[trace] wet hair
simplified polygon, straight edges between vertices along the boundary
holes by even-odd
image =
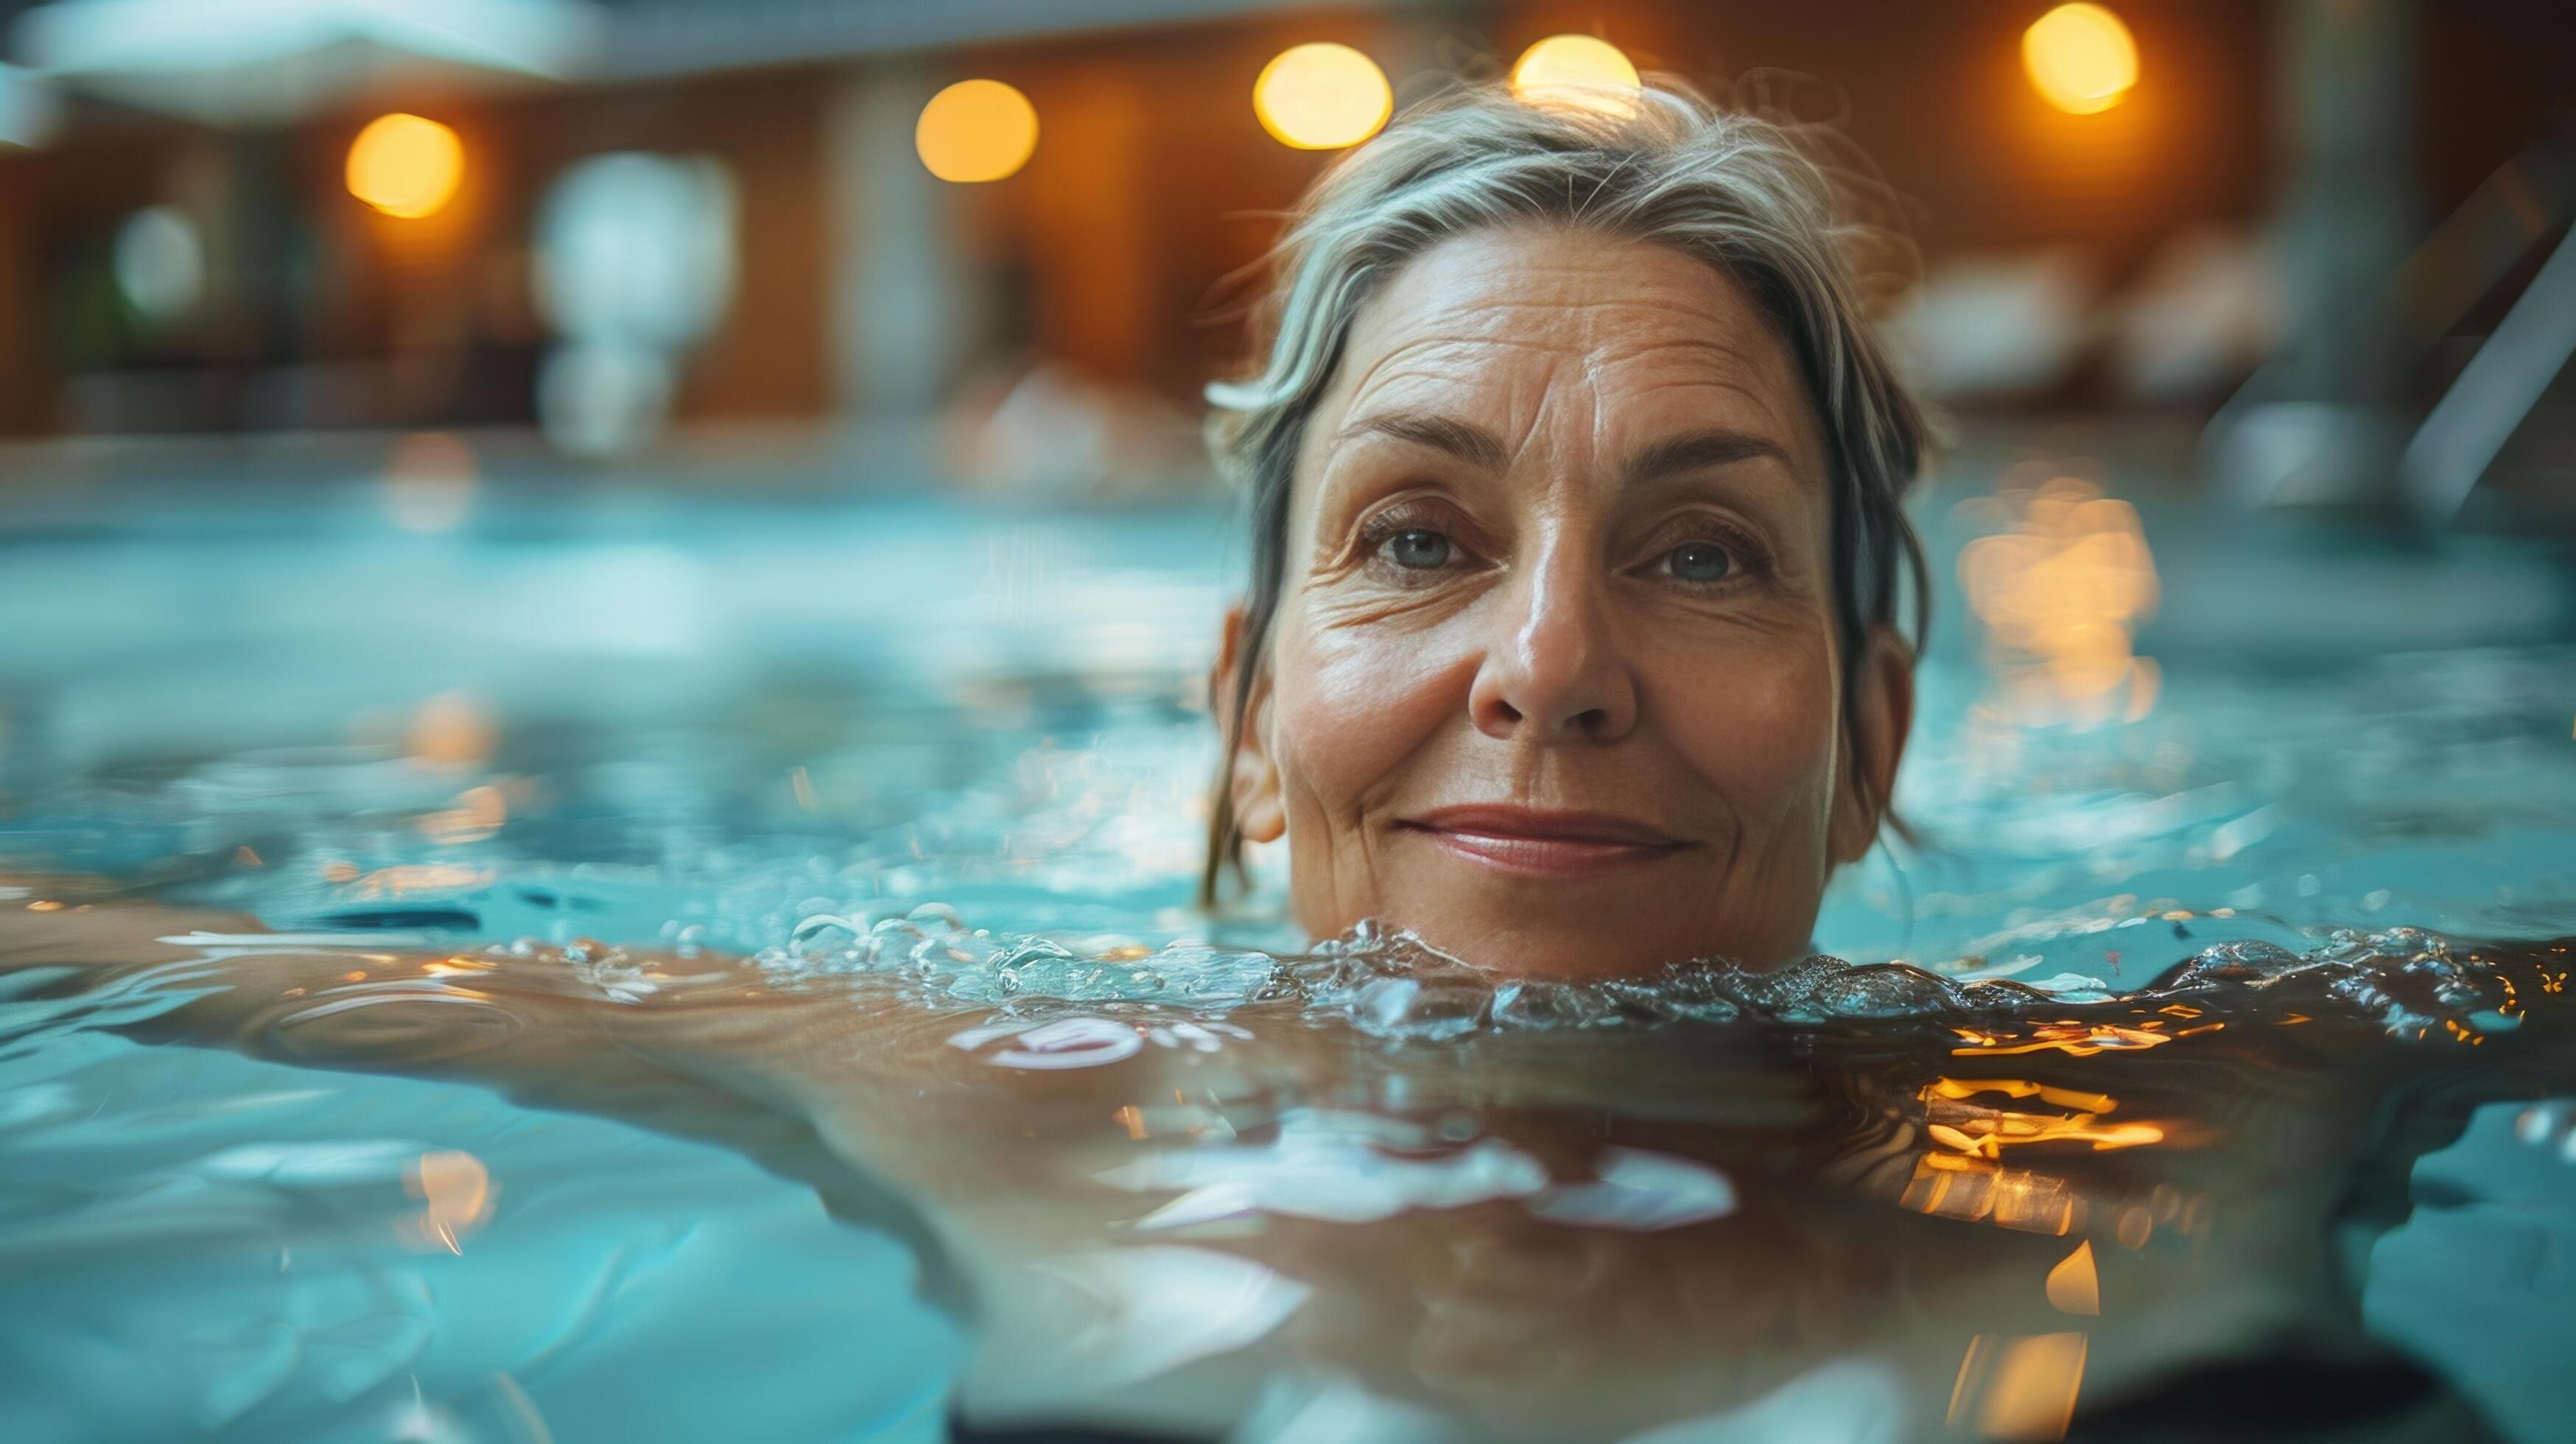
[[[1241,873],[1241,842],[1229,777],[1283,587],[1294,469],[1309,420],[1327,389],[1358,313],[1404,264],[1447,238],[1491,228],[1539,222],[1674,248],[1707,261],[1741,287],[1788,347],[1828,444],[1837,613],[1845,657],[1857,659],[1875,628],[1900,626],[1900,602],[1909,598],[1915,642],[1929,610],[1922,547],[1900,505],[1930,445],[1925,414],[1888,364],[1865,304],[1862,279],[1890,233],[1858,219],[1848,175],[1814,157],[1812,130],[1721,107],[1678,78],[1650,74],[1630,105],[1528,104],[1498,81],[1460,82],[1405,111],[1374,139],[1335,161],[1289,214],[1280,240],[1265,258],[1267,285],[1249,315],[1254,374],[1208,385],[1208,440],[1219,469],[1246,493],[1251,573],[1235,674],[1217,680],[1234,702],[1214,792],[1201,902],[1212,903],[1225,872]],[[1857,699],[1858,666],[1846,669],[1846,718]]]

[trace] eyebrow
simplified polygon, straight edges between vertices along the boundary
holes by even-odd
[[[1482,469],[1497,472],[1507,469],[1508,453],[1502,441],[1491,432],[1466,421],[1421,412],[1397,411],[1371,414],[1344,426],[1333,439],[1336,448],[1368,435],[1379,435],[1445,452]]]
[[[1630,458],[1622,472],[1623,485],[1634,486],[1672,475],[1723,466],[1764,456],[1788,465],[1789,458],[1781,445],[1759,434],[1724,428],[1712,428],[1686,433],[1651,445]]]
[[[1334,436],[1335,448],[1366,435],[1379,435],[1441,451],[1487,471],[1500,472],[1508,467],[1508,449],[1492,432],[1464,420],[1421,412],[1399,411],[1371,414],[1347,425]],[[1622,485],[1634,486],[1679,473],[1769,456],[1786,464],[1790,458],[1779,444],[1759,434],[1724,428],[1709,428],[1681,434],[1646,447],[1628,460],[1621,473]]]

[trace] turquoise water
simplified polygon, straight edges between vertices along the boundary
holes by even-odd
[[[2334,1408],[2360,1437],[2566,1439],[2576,1224],[2556,943],[2576,929],[2576,655],[2563,559],[2503,541],[2412,549],[2219,524],[2134,488],[2159,594],[2117,618],[2143,668],[2087,693],[2090,652],[1999,649],[1951,566],[1900,803],[1926,841],[1852,870],[1830,897],[1818,943],[1854,962],[1760,981],[1700,970],[1621,990],[1508,987],[1366,936],[1306,958],[1259,898],[1220,924],[1187,907],[1213,750],[1195,700],[1233,558],[1218,507],[1027,513],[906,498],[687,500],[596,492],[484,501],[448,531],[405,532],[361,482],[297,497],[48,498],[18,510],[0,591],[0,869],[17,878],[0,1003],[0,1437],[17,1438],[870,1438],[1074,1424],[1187,1436],[1821,1438],[2265,1436]],[[1947,487],[1922,508],[1944,559],[1976,534],[2049,536],[1987,484]]]

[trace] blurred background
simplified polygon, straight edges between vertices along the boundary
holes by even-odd
[[[2208,781],[2250,787],[2213,827],[2302,776],[2326,790],[2379,738],[2375,776],[2489,816],[2569,747],[2576,507],[2576,8],[2551,0],[2156,0],[1726,5],[1687,0],[942,0],[0,0],[0,854],[125,864],[273,816],[420,815],[438,846],[497,838],[523,855],[669,860],[671,827],[876,837],[995,779],[1061,789],[1046,749],[1134,746],[1147,792],[1106,802],[1126,879],[1188,872],[1204,766],[1199,702],[1218,609],[1243,560],[1198,437],[1201,385],[1243,367],[1239,282],[1306,184],[1406,100],[1463,73],[1617,88],[1662,69],[1832,129],[1907,244],[1885,285],[1896,352],[1946,416],[1952,443],[1918,503],[1940,585],[1923,746],[1914,813],[1995,833],[1978,789],[2064,790],[2080,835],[2110,797],[2166,804]],[[2418,744],[2432,735],[2484,780],[2455,787]],[[1016,866],[1032,837],[968,832]],[[2293,739],[2283,729],[2321,703],[2341,720]],[[2463,706],[2513,749],[2468,747]]]
[[[1929,390],[1967,414],[2140,416],[2192,429],[2232,401],[2209,462],[2258,500],[2397,501],[2443,523],[2486,486],[2553,511],[2566,303],[2542,272],[2569,215],[2576,13],[2545,0],[2460,6],[2385,0],[2162,0],[2124,5],[1711,5],[1668,0],[1439,0],[1340,6],[1237,0],[440,0],[0,0],[0,435],[19,440],[445,432],[463,439],[406,454],[421,471],[489,446],[513,458],[725,452],[727,466],[852,486],[908,465],[1015,490],[1197,486],[1196,388],[1243,359],[1218,283],[1260,254],[1280,208],[1399,101],[1460,72],[1535,66],[1666,69],[1838,128],[1895,193],[1922,266],[1896,317],[1908,359]],[[2424,434],[2422,422],[2485,355],[2501,396]],[[2505,324],[2529,292],[2526,343]]]

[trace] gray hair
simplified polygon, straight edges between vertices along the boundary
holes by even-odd
[[[1328,386],[1359,310],[1405,263],[1451,236],[1514,223],[1545,222],[1676,248],[1709,262],[1743,289],[1789,347],[1830,448],[1837,607],[1845,656],[1857,656],[1874,628],[1899,626],[1900,597],[1910,596],[1916,642],[1929,608],[1922,547],[1900,505],[1930,446],[1926,417],[1885,358],[1862,299],[1862,260],[1886,235],[1848,214],[1829,171],[1806,153],[1799,130],[1715,105],[1683,81],[1653,74],[1629,106],[1525,104],[1498,81],[1462,82],[1407,110],[1373,140],[1338,159],[1301,200],[1268,258],[1270,283],[1250,317],[1257,373],[1207,386],[1209,443],[1220,470],[1244,489],[1250,506],[1251,576],[1233,691],[1232,721],[1214,795],[1202,901],[1212,901],[1222,872],[1240,868],[1241,841],[1227,779],[1283,586],[1292,473],[1308,422]]]

